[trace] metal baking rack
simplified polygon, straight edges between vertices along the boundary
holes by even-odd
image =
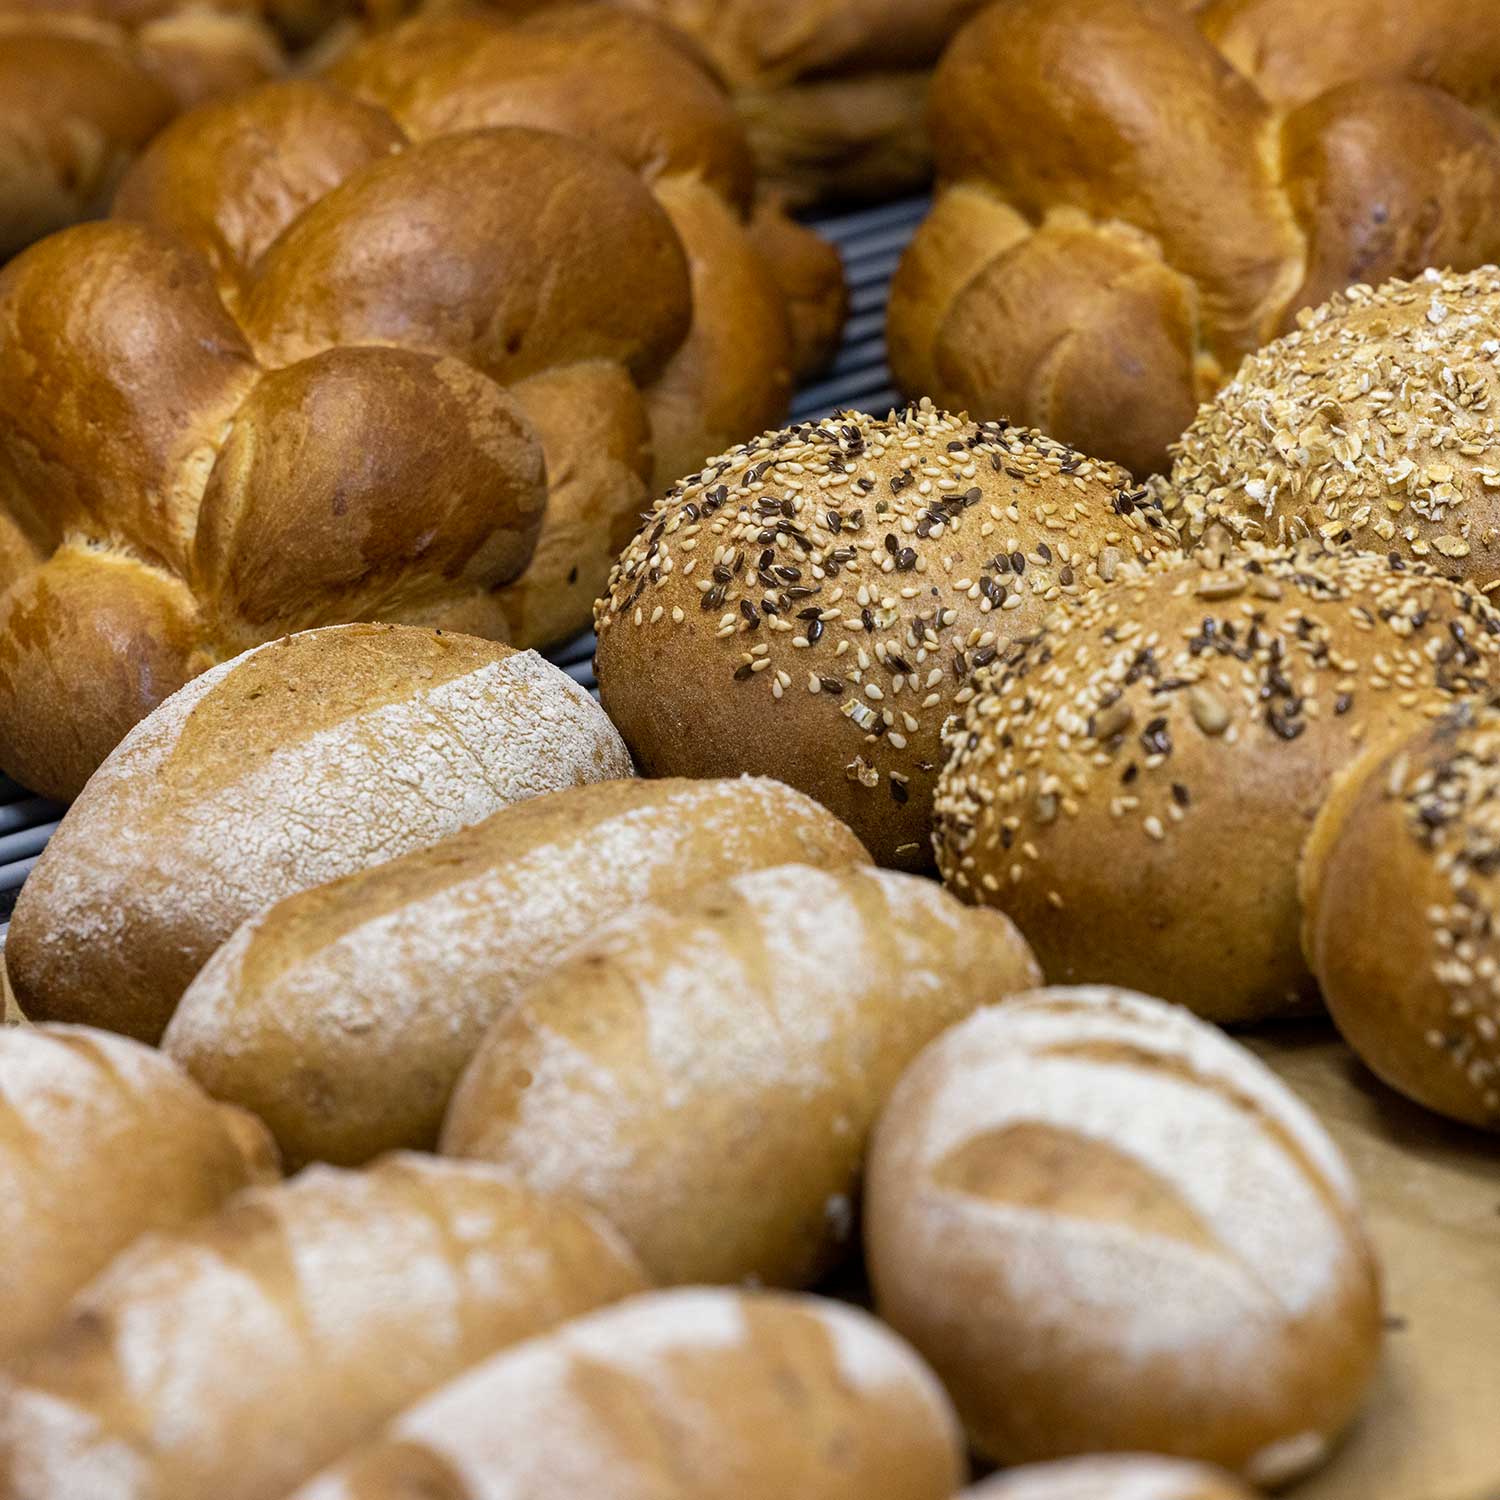
[[[883,330],[888,283],[901,253],[926,210],[926,199],[918,197],[872,208],[810,219],[811,225],[841,249],[851,295],[850,316],[839,353],[824,377],[799,391],[792,406],[793,419],[813,419],[847,406],[882,413],[898,401],[886,366]],[[21,885],[57,825],[62,805],[34,796],[0,773],[0,940]],[[546,653],[579,682],[594,692],[593,658],[594,636],[587,632]]]

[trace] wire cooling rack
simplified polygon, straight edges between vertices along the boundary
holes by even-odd
[[[796,420],[816,418],[846,406],[882,413],[897,402],[885,359],[884,320],[889,281],[901,253],[925,212],[926,199],[915,198],[863,210],[811,219],[811,225],[841,249],[851,295],[851,312],[840,351],[824,377],[798,391],[791,413]],[[40,855],[64,810],[60,804],[35,796],[0,773],[0,940],[22,883]],[[587,632],[546,653],[591,692],[595,689],[593,670],[594,635]]]

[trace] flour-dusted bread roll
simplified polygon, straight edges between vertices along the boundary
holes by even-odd
[[[870,1128],[886,1095],[910,1059],[937,1033],[978,1006],[1031,985],[1038,970],[1026,945],[1005,917],[968,910],[926,879],[860,868],[834,872],[788,866],[738,877],[690,898],[628,914],[537,985],[492,1027],[454,1094],[442,1137],[445,1152],[493,1161],[539,1188],[566,1191],[594,1205],[622,1230],[656,1280],[808,1285],[834,1262],[852,1234],[853,1205]]]
[[[577,787],[506,809],[421,851],[292,896],[249,921],[216,953],[184,995],[162,1045],[216,1096],[249,1106],[271,1126],[290,1164],[317,1157],[351,1164],[396,1146],[433,1147],[453,1085],[489,1026],[604,921],[644,902],[673,903],[733,874],[789,862],[829,868],[869,861],[854,835],[815,802],[774,781],[748,778],[722,781],[624,780]]]
[[[1379,1279],[1349,1171],[1314,1116],[1250,1053],[1182,1009],[1126,992],[1100,987],[1039,991],[982,1011],[933,1042],[902,1079],[879,1122],[868,1170],[865,1227],[869,1267],[880,1313],[924,1354],[948,1384],[976,1445],[996,1461],[1021,1463],[1087,1452],[1149,1451],[1215,1462],[1257,1483],[1279,1484],[1319,1464],[1355,1411],[1373,1372],[1381,1333]]]
[[[1066,1459],[1030,1465],[1004,1472],[963,1492],[958,1500],[1256,1500],[1251,1491],[1225,1471],[1196,1462],[1144,1454],[1126,1454]]]
[[[516,801],[583,782],[630,776],[630,759],[615,730],[583,690],[541,657],[475,638],[406,626],[352,625],[312,630],[259,647],[193,680],[127,736],[66,815],[18,900],[7,943],[7,969],[21,1007],[33,1019],[84,1020],[154,1042],[159,1037],[188,981],[241,921],[294,892],[423,847]]]
[[[1310,825],[1338,773],[1382,738],[1412,731],[1469,694],[1489,694],[1500,682],[1500,618],[1475,594],[1401,559],[1309,547],[1293,553],[1249,550],[1216,566],[1208,550],[1123,582],[1053,616],[1037,640],[1017,647],[996,664],[954,731],[936,806],[937,851],[945,879],[962,897],[1005,909],[1031,941],[1050,982],[1112,982],[1163,995],[1217,1021],[1247,1020],[1311,1003],[1316,991],[1300,950],[1296,864]]]
[[[1155,500],[1132,487],[1125,472],[1004,422],[976,425],[923,403],[880,420],[853,411],[765,435],[712,461],[661,498],[616,566],[596,610],[598,679],[603,702],[647,775],[711,776],[747,772],[776,776],[821,801],[855,830],[879,864],[929,870],[932,795],[943,757],[941,726],[969,697],[968,672],[993,661],[1013,638],[1030,633],[1053,606],[1118,575],[1176,541]]]
[[[1460,1121],[1500,1130],[1500,940],[1495,931],[1500,885],[1500,712],[1463,707],[1380,756],[1370,756],[1336,789],[1313,826],[1301,872],[1307,955],[1329,1009],[1346,1040],[1373,1071],[1409,1098]]]
[[[371,1435],[401,1408],[496,1350],[646,1286],[638,1266],[615,1232],[591,1214],[517,1186],[485,1168],[398,1154],[361,1173],[314,1167],[284,1185],[248,1192],[194,1228],[141,1240],[76,1297],[54,1335],[23,1366],[0,1408],[0,1490],[11,1500],[210,1500],[282,1500],[290,1488]]]
[[[716,1500],[946,1500],[961,1481],[963,1460],[952,1410],[929,1370],[888,1330],[855,1308],[822,1299],[695,1289],[642,1295],[574,1322],[487,1361],[400,1416],[373,1442],[297,1492],[294,1500],[547,1500],[585,1495],[600,1500],[655,1500],[669,1494]]]
[[[82,1027],[14,1027],[0,1029],[0,1349],[0,1369],[9,1365],[52,1330],[69,1297],[135,1237],[151,1229],[172,1230],[214,1210],[230,1195],[277,1170],[265,1131],[238,1110],[214,1104],[172,1062],[135,1042]]]

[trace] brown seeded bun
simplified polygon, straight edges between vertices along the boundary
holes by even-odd
[[[1415,281],[1392,280],[1376,290],[1359,285],[1298,316],[1298,329],[1246,358],[1233,382],[1203,406],[1178,446],[1171,479],[1191,515],[1186,527],[1195,532],[1216,515],[1244,537],[1282,543],[1308,536],[1424,559],[1445,576],[1484,586],[1500,578],[1500,450],[1493,399],[1500,394],[1500,271],[1491,265],[1464,274],[1427,272]]]
[[[1089,1452],[1150,1451],[1217,1463],[1259,1484],[1282,1484],[1319,1464],[1356,1409],[1374,1370],[1381,1337],[1380,1285],[1349,1170],[1314,1116],[1248,1051],[1176,1006],[1101,987],[1033,992],[980,1011],[933,1042],[900,1081],[878,1124],[867,1173],[864,1240],[879,1313],[938,1369],[981,1452],[1002,1463],[1021,1463]]]
[[[596,663],[602,700],[647,775],[769,774],[810,794],[851,825],[879,863],[917,870],[931,868],[930,811],[945,718],[968,697],[967,670],[992,659],[1010,638],[1034,628],[1049,607],[1165,545],[1170,531],[1119,468],[1086,458],[1027,429],[967,422],[923,403],[880,420],[853,411],[765,435],[716,459],[660,499],[616,567],[595,612],[599,641]]]
[[[185,993],[161,1044],[215,1096],[250,1107],[271,1126],[290,1165],[317,1158],[353,1165],[394,1147],[434,1148],[452,1087],[490,1025],[606,921],[646,901],[669,905],[731,875],[791,862],[829,868],[869,861],[853,834],[811,799],[767,778],[712,781],[630,779],[579,786],[510,807],[425,849],[291,896],[248,921],[217,951]]]
[[[996,666],[951,737],[953,753],[939,789],[935,824],[944,879],[965,899],[1001,906],[1027,934],[1051,982],[1114,982],[1160,994],[1214,1020],[1229,1022],[1268,1016],[1312,1001],[1315,989],[1300,950],[1296,867],[1304,838],[1336,775],[1369,746],[1416,728],[1466,694],[1500,682],[1500,620],[1474,595],[1398,558],[1309,548],[1296,554],[1252,550],[1217,567],[1181,558],[1057,613],[1037,641],[1017,646]]]
[[[1254,1494],[1236,1479],[1218,1468],[1190,1461],[1143,1454],[1121,1454],[1058,1460],[1013,1469],[963,1491],[957,1500],[1255,1500]]]
[[[1364,759],[1325,806],[1309,839],[1302,869],[1306,952],[1334,1020],[1360,1058],[1387,1083],[1417,1102],[1457,1120],[1500,1130],[1500,942],[1495,931],[1500,879],[1500,712],[1458,710],[1378,757]]]
[[[967,910],[931,881],[867,867],[828,872],[795,865],[740,876],[667,908],[639,907],[555,970],[494,1024],[455,1091],[443,1132],[444,1152],[495,1162],[533,1186],[588,1201],[623,1232],[654,1279],[664,1283],[757,1281],[785,1286],[807,1286],[841,1257],[852,1235],[854,1199],[871,1126],[886,1095],[912,1057],[945,1026],[1010,991],[1030,987],[1039,972],[1025,943],[1000,914]]]

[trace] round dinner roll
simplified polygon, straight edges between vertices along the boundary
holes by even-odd
[[[1452,1118],[1489,1129],[1500,1129],[1500,937],[1495,933],[1500,887],[1500,712],[1464,707],[1358,767],[1330,798],[1314,825],[1302,866],[1306,952],[1334,1021],[1358,1056],[1387,1083],[1415,1101]]]
[[[1221,1023],[1261,1018],[1314,1002],[1315,988],[1300,951],[1296,867],[1303,841],[1337,773],[1380,739],[1408,732],[1470,693],[1488,694],[1500,680],[1500,619],[1478,597],[1400,558],[1310,547],[1292,553],[1252,549],[1212,567],[1197,556],[1156,567],[1056,614],[1037,639],[1014,646],[990,672],[950,739],[953,752],[939,787],[935,818],[939,861],[946,880],[963,899],[1001,906],[1029,937],[1050,982],[1114,982],[1159,994]]]
[[[953,1412],[938,1383],[910,1350],[867,1313],[831,1300],[706,1288],[644,1294],[574,1321],[484,1362],[403,1413],[380,1436],[295,1493],[293,1500],[551,1500],[561,1496],[637,1500],[674,1496],[713,1500],[947,1500],[962,1481],[964,1459]]]
[[[1083,456],[1029,430],[950,416],[923,402],[878,419],[852,411],[770,433],[723,455],[663,495],[616,566],[595,612],[600,698],[647,775],[713,776],[743,772],[772,775],[815,797],[851,826],[880,864],[929,870],[931,806],[945,718],[969,697],[968,672],[993,660],[1011,638],[1032,629],[1055,602],[1084,592],[1176,541],[1159,510],[1121,469]]]
[[[271,1126],[289,1166],[317,1158],[351,1165],[398,1146],[433,1149],[452,1087],[490,1025],[605,921],[642,903],[672,904],[734,874],[790,862],[828,868],[869,862],[852,833],[814,801],[773,780],[743,778],[712,781],[630,779],[578,786],[507,808],[422,850],[290,896],[247,922],[217,951],[185,992],[161,1045],[214,1095],[250,1107]]]
[[[930,880],[861,866],[834,871],[786,866],[743,875],[664,907],[642,907],[626,915],[542,980],[495,1022],[456,1089],[441,1138],[444,1152],[493,1161],[533,1186],[588,1201],[622,1231],[656,1281],[810,1285],[839,1259],[853,1236],[853,1207],[870,1130],[885,1097],[911,1058],[946,1026],[983,1004],[1036,983],[1039,971],[1024,941],[1002,915],[965,908]]]
[[[879,1313],[919,1349],[944,1379],[979,1450],[1000,1463],[1022,1463],[1092,1452],[1156,1452],[1216,1463],[1258,1484],[1280,1485],[1320,1463],[1357,1408],[1374,1370],[1382,1332],[1379,1278],[1349,1170],[1315,1117],[1250,1053],[1180,1008],[1114,988],[1033,991],[979,1012],[932,1043],[899,1082],[878,1124],[869,1162],[865,1211],[866,1254]]]
[[[5,946],[8,974],[21,1008],[33,1020],[85,1021],[153,1042],[160,1037],[182,992],[215,948],[244,920],[294,892],[427,845],[511,803],[578,783],[632,775],[628,752],[600,708],[566,674],[537,655],[472,637],[402,625],[345,625],[306,631],[251,650],[193,679],[129,732],[70,808],[21,892]]]
[[[1377,289],[1359,285],[1298,316],[1296,330],[1246,358],[1234,380],[1204,406],[1178,445],[1170,481],[1191,515],[1183,529],[1196,533],[1217,516],[1243,537],[1279,542],[1310,536],[1428,560],[1441,575],[1483,586],[1500,578],[1500,444],[1492,402],[1500,392],[1500,270],[1490,266],[1460,274],[1430,270],[1414,281],[1392,280]]]
[[[1120,1454],[1067,1459],[1023,1466],[997,1475],[962,1492],[957,1500],[1256,1500],[1252,1492],[1232,1476],[1219,1469],[1196,1462],[1144,1454]]]

